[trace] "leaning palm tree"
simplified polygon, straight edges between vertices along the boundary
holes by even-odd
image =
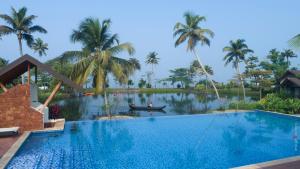
[[[239,64],[244,61],[245,63],[245,58],[248,53],[253,53],[253,50],[249,49],[247,45],[245,44],[245,40],[241,39],[239,39],[235,41],[230,41],[230,45],[223,48],[223,51],[228,53],[224,56],[225,65],[227,65],[230,63],[234,64],[233,65],[233,68],[236,70],[237,74],[237,76],[242,86],[244,99],[244,102],[246,97],[244,84],[243,79],[243,78],[240,73],[240,69]]]
[[[17,37],[19,45],[20,56],[23,56],[22,40],[26,41],[28,46],[31,47],[32,44],[34,40],[33,39],[32,33],[38,32],[43,33],[47,33],[47,31],[42,27],[38,25],[33,25],[33,20],[37,18],[37,16],[33,15],[31,15],[27,16],[27,8],[24,7],[16,11],[13,7],[12,10],[11,16],[4,14],[0,14],[0,18],[4,20],[5,20],[8,25],[0,25],[0,34],[6,35],[7,34],[13,34],[17,35]]]
[[[206,29],[199,26],[200,23],[206,20],[207,19],[203,16],[195,15],[193,13],[187,12],[184,15],[185,20],[185,24],[179,22],[175,25],[174,29],[174,33],[173,35],[174,37],[179,36],[175,43],[175,47],[176,47],[181,44],[187,40],[187,50],[192,52],[195,56],[199,63],[203,71],[206,75],[208,78],[214,89],[218,99],[220,98],[219,95],[218,91],[213,81],[208,73],[205,68],[198,55],[196,51],[196,47],[199,42],[202,45],[206,45],[210,46],[210,42],[209,37],[211,38],[215,35],[214,34],[210,29]]]
[[[157,57],[158,53],[154,52],[151,52],[147,55],[146,60],[146,64],[151,64],[152,68],[152,73],[151,71],[152,77],[153,80],[154,78],[154,65],[157,65],[159,62],[159,58]]]
[[[44,55],[46,55],[46,50],[48,50],[48,44],[43,42],[43,40],[39,38],[37,38],[32,44],[32,49],[39,54],[40,57]]]
[[[78,60],[74,66],[71,74],[71,78],[75,80],[79,84],[83,84],[87,81],[90,76],[93,80],[93,85],[95,88],[97,93],[104,92],[105,104],[106,109],[108,105],[106,92],[106,88],[108,81],[108,74],[112,74],[118,82],[122,84],[126,83],[129,75],[135,70],[133,64],[127,60],[116,56],[121,52],[126,52],[131,56],[135,51],[133,47],[130,43],[124,43],[120,44],[118,38],[117,34],[110,34],[111,20],[105,20],[101,23],[98,19],[92,18],[88,18],[80,23],[78,30],[74,30],[71,36],[71,41],[75,43],[75,42],[79,42],[83,45],[83,49],[80,51],[70,51],[63,53],[60,59],[64,60],[69,59],[74,60],[74,58]]]

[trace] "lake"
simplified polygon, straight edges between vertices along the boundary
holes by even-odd
[[[108,96],[110,107],[111,113],[114,115],[126,115],[139,117],[158,116],[180,115],[191,114],[201,114],[208,113],[214,110],[223,109],[228,107],[229,103],[233,101],[238,100],[238,96],[227,95],[223,95],[219,101],[214,95],[209,94],[209,95],[189,93],[167,93],[163,94],[129,93],[109,93]],[[62,115],[67,121],[85,120],[94,119],[101,116],[105,116],[106,114],[103,108],[103,103],[104,103],[102,95],[95,95],[91,96],[76,97],[58,101],[59,102],[55,102],[60,106]],[[141,111],[129,111],[128,103],[133,103],[138,106],[145,106],[152,101],[153,106],[161,106],[166,105],[164,111],[155,112]],[[251,97],[247,97],[247,101],[255,100],[255,98]]]

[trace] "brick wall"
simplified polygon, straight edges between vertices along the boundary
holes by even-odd
[[[34,130],[39,130],[44,128],[43,119],[43,115],[39,112],[35,110],[31,107],[30,88],[29,85],[17,85],[12,88],[8,89],[8,91],[0,94],[0,128],[10,127],[14,127],[16,126],[20,127],[21,132],[25,131]]]

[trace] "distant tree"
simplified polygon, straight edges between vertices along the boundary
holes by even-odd
[[[225,65],[229,65],[227,64],[232,63],[234,69],[236,70],[237,74],[238,77],[241,83],[243,90],[244,102],[246,98],[244,83],[244,81],[242,76],[240,73],[240,62],[242,62],[246,60],[246,56],[248,53],[252,53],[254,52],[250,49],[248,47],[243,39],[239,39],[235,41],[230,41],[230,45],[223,48],[223,51],[227,53],[226,54],[224,58],[225,64]]]
[[[48,44],[43,42],[43,40],[39,38],[37,38],[32,44],[32,49],[39,54],[40,57],[44,55],[46,55],[46,50],[48,50]]]
[[[170,81],[172,85],[173,84],[177,82],[180,82],[180,84],[183,88],[183,86],[187,88],[188,87],[189,87],[192,82],[193,84],[192,78],[192,74],[189,69],[185,68],[177,68],[173,70],[170,70],[171,75],[167,78],[163,80],[166,81]]]
[[[145,87],[146,83],[146,81],[142,78],[141,78],[138,84],[138,87],[141,88]]]
[[[296,58],[297,56],[292,50],[288,49],[286,50],[285,50],[282,52],[281,53],[282,57],[286,58],[286,62],[288,63],[288,66],[290,66],[290,63],[289,58]]]
[[[287,61],[285,61],[285,57],[278,51],[276,49],[272,49],[267,56],[267,60],[260,63],[260,66],[265,70],[271,71],[274,80],[278,85],[280,77],[287,71],[289,66],[288,65]]]
[[[157,57],[158,53],[154,52],[151,52],[147,55],[146,60],[146,64],[150,64],[152,67],[152,71],[151,69],[152,78],[150,79],[154,79],[154,65],[157,65],[159,62],[159,58]],[[148,82],[151,83],[153,82]]]
[[[199,26],[200,23],[206,20],[207,19],[203,16],[195,15],[193,13],[188,12],[184,13],[185,24],[178,22],[175,24],[173,36],[175,37],[179,36],[175,43],[175,47],[179,46],[181,44],[186,41],[188,42],[187,45],[187,50],[190,51],[194,54],[200,65],[200,66],[208,78],[214,89],[218,99],[220,98],[219,95],[218,91],[214,83],[209,74],[206,70],[199,57],[196,51],[196,47],[199,42],[201,45],[205,45],[210,46],[210,39],[208,38],[213,38],[214,34],[210,29],[206,29]]]
[[[129,87],[134,85],[134,84],[132,80],[130,78],[127,83],[128,88],[131,88]]]

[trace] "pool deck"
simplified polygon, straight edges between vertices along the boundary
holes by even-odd
[[[4,169],[17,152],[22,145],[29,136],[31,133],[35,133],[52,132],[64,131],[65,121],[65,119],[58,119],[52,122],[55,122],[54,126],[50,128],[45,128],[44,130],[28,131],[25,132],[18,136],[10,137],[0,138],[0,154],[0,169]]]

